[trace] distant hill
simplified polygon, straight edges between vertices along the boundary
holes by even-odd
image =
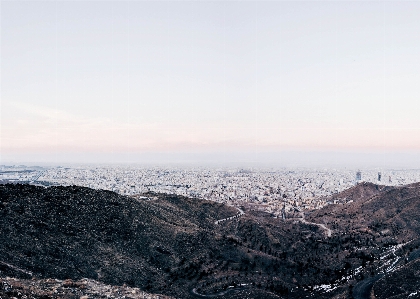
[[[390,187],[380,186],[368,183],[358,185],[339,194],[332,198],[340,198],[349,197],[353,199],[352,203],[331,205],[312,213],[308,218],[315,222],[328,224],[333,230],[340,232],[369,234],[374,238],[387,239],[391,242],[404,242],[420,236],[420,183],[396,187]]]
[[[89,292],[81,290],[76,282],[87,278],[100,284],[123,287],[121,294],[134,289],[179,298],[352,298],[352,288],[365,279],[381,272],[397,273],[410,253],[416,252],[419,244],[419,184],[397,187],[386,187],[369,184],[360,184],[335,196],[339,198],[352,197],[353,203],[330,205],[307,214],[304,219],[283,220],[266,213],[248,210],[242,215],[236,208],[209,201],[165,194],[149,193],[134,197],[123,196],[112,192],[75,186],[63,187],[55,186],[47,188],[28,185],[0,185],[0,278],[13,277],[23,284],[22,290],[31,283],[41,288],[49,288],[47,279],[60,279],[55,288],[63,289],[63,281],[72,279],[74,291],[66,289],[62,292],[100,297],[96,287]],[[43,298],[56,298],[54,294],[41,291]],[[0,285],[0,294],[6,294],[6,284]],[[333,230],[329,238],[326,228]]]
[[[392,187],[378,185],[368,182],[363,182],[354,186],[339,193],[334,194],[325,198],[326,201],[333,202],[335,201],[341,203],[346,203],[350,201],[357,201],[365,199],[389,189],[394,188]]]

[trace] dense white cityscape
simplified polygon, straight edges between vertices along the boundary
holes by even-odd
[[[310,169],[298,168],[294,169],[232,168],[192,167],[99,166],[45,167],[29,167],[21,165],[19,166],[0,166],[0,179],[4,182],[25,182],[34,184],[51,185],[76,185],[99,189],[110,190],[125,195],[132,195],[141,194],[151,191],[195,197],[226,203],[238,207],[243,206],[272,213],[276,216],[280,215],[283,206],[286,211],[308,209],[317,209],[331,203],[327,197],[332,194],[337,193],[349,188],[362,181],[375,183],[383,185],[402,185],[420,181],[420,169],[389,170],[367,169],[361,171],[356,169]]]

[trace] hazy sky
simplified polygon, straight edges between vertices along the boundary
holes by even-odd
[[[146,159],[155,153],[182,155],[251,153],[255,157],[268,153],[301,151],[358,152],[382,153],[420,150],[420,1],[124,1],[1,1],[1,6],[1,160],[44,161],[75,160],[117,160],[124,156],[127,161]]]

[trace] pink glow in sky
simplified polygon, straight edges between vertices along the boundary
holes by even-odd
[[[83,1],[1,1],[1,160],[62,159],[70,152],[77,156],[118,153],[134,156],[152,152],[179,153],[239,152],[324,151],[420,151],[420,42],[417,36],[420,31],[420,2],[303,1]]]

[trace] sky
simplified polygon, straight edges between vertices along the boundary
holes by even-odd
[[[289,161],[318,162],[389,164],[389,160],[409,166],[420,165],[420,17],[420,1],[95,1],[38,1],[0,0],[1,26],[1,115],[0,162],[111,162],[244,161],[285,162]]]

